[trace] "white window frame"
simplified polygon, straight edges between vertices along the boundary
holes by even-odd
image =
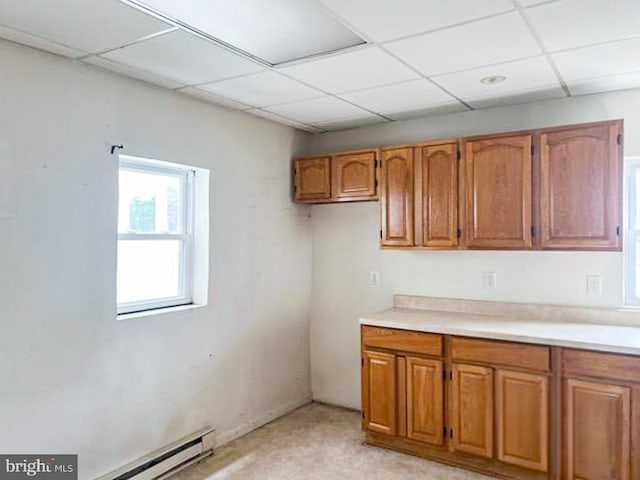
[[[181,167],[172,163],[129,156],[120,155],[119,170],[125,170],[143,172],[148,174],[177,176],[181,179],[182,203],[183,209],[181,215],[184,223],[183,227],[184,233],[118,233],[117,240],[181,240],[183,245],[179,276],[179,296],[131,302],[117,303],[117,315],[123,315],[147,311],[193,304],[194,230],[195,178],[195,171],[187,167]]]
[[[640,157],[636,158],[626,158],[624,164],[625,178],[624,199],[624,219],[625,231],[623,252],[624,270],[624,302],[626,306],[636,307],[640,307],[640,296],[636,296],[637,258],[639,253],[636,247],[638,238],[640,238],[640,228],[636,226],[639,222],[636,220],[640,214],[636,202],[637,193],[640,186],[637,181],[638,174],[640,171]]]

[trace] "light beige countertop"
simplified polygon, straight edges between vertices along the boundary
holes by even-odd
[[[616,324],[609,319],[602,323],[596,323],[590,316],[588,321],[576,321],[575,307],[567,307],[567,311],[574,309],[573,314],[566,313],[567,321],[559,320],[553,315],[551,320],[539,320],[530,311],[538,306],[526,305],[527,312],[523,311],[523,318],[513,316],[515,304],[502,304],[510,308],[509,315],[495,314],[486,314],[490,307],[496,312],[503,306],[497,302],[458,301],[456,309],[462,311],[449,311],[435,310],[427,307],[442,307],[443,303],[438,299],[428,300],[431,305],[419,305],[424,308],[402,308],[397,305],[415,304],[420,302],[407,302],[407,297],[398,296],[394,301],[397,307],[363,316],[359,324],[434,333],[567,347],[636,355],[640,355],[640,314],[629,315],[627,321]],[[470,313],[470,303],[482,303],[483,314]],[[540,306],[542,313],[550,309],[561,309],[566,307]],[[629,324],[629,319],[634,323],[637,318],[638,327]],[[598,309],[584,310],[599,313]],[[444,304],[448,309],[452,305]]]

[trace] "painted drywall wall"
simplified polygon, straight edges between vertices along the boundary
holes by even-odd
[[[80,479],[92,479],[209,424],[217,429],[220,441],[227,440],[310,399],[308,318],[311,284],[311,226],[307,207],[293,205],[290,199],[290,157],[301,150],[306,135],[283,126],[38,51],[0,41],[0,325],[0,453],[79,453]],[[111,143],[123,143],[127,154],[178,162],[211,169],[210,287],[209,306],[184,312],[124,321],[116,321],[116,261],[117,159],[107,152]]]
[[[368,203],[313,206],[312,211],[313,233],[313,283],[311,321],[312,386],[315,399],[355,408],[360,407],[358,316],[364,313],[390,307],[394,293],[505,301],[619,307],[622,301],[622,257],[620,253],[569,252],[415,251],[381,251],[378,247],[379,212],[377,203]],[[308,153],[322,153],[363,147],[391,145],[433,139],[620,118],[625,119],[625,156],[640,156],[640,90],[634,90],[426,118],[318,135],[311,138]],[[602,275],[603,291],[601,296],[587,296],[586,275]],[[497,289],[492,291],[482,288],[482,272],[497,272]],[[369,271],[380,271],[380,285],[369,285]]]

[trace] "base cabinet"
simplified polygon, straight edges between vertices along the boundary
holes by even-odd
[[[364,380],[363,397],[365,405],[364,427],[369,430],[392,435],[397,433],[396,414],[397,405],[396,398],[396,355],[372,351],[368,351],[364,353],[363,376]]]
[[[407,438],[435,445],[443,445],[444,410],[443,371],[442,361],[415,357],[406,357],[406,402]]]

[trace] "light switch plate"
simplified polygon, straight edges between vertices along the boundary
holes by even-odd
[[[496,289],[496,285],[497,279],[496,272],[483,272],[483,288],[486,289],[490,290],[494,290]]]
[[[602,295],[602,276],[598,275],[587,275],[587,295]]]
[[[380,275],[378,271],[373,271],[369,272],[369,284],[372,285],[379,285],[380,283]]]

